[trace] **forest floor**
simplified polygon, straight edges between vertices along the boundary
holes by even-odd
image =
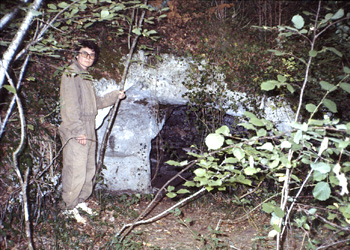
[[[134,195],[120,195],[103,193],[99,198],[95,196],[89,199],[89,206],[99,214],[91,217],[82,210],[80,214],[87,220],[86,224],[79,223],[74,219],[66,216],[59,212],[55,215],[51,213],[47,216],[46,221],[34,226],[35,241],[39,249],[183,249],[275,249],[275,240],[267,237],[269,228],[269,217],[259,208],[245,217],[246,213],[253,207],[233,204],[231,199],[222,194],[207,194],[153,222],[136,226],[126,236],[122,243],[117,243],[117,235],[125,224],[132,223],[139,214],[143,212],[150,203],[151,199]],[[160,200],[143,220],[146,220],[161,213],[174,205],[177,202],[166,197]],[[299,249],[303,237],[295,234],[286,249]],[[120,234],[124,237],[128,228]],[[26,249],[16,247],[13,249]]]
[[[103,191],[97,191],[88,201],[88,206],[98,214],[91,216],[80,210],[80,215],[86,219],[86,224],[80,223],[73,218],[63,214],[55,204],[46,205],[42,210],[38,221],[34,220],[32,229],[35,249],[56,250],[60,249],[69,250],[74,249],[99,250],[111,249],[140,250],[195,250],[217,250],[221,249],[252,250],[259,250],[276,249],[276,239],[267,237],[271,228],[269,224],[270,216],[263,212],[260,205],[262,198],[255,194],[250,197],[251,201],[246,200],[246,204],[234,204],[232,194],[216,193],[217,194],[207,193],[181,207],[176,208],[166,215],[149,223],[141,223],[128,232],[129,226],[121,231],[124,225],[136,222],[136,218],[146,209],[151,202],[153,195],[140,196],[136,194],[115,194]],[[284,250],[305,249],[311,249],[307,245],[308,237],[321,240],[322,244],[332,243],[332,233],[323,230],[317,235],[309,235],[307,231],[287,228],[287,237],[284,243]],[[12,232],[0,241],[0,249],[23,250],[28,248],[27,241],[22,223],[11,223]],[[146,216],[138,221],[151,219],[167,210],[178,202],[165,196],[157,202]],[[336,247],[327,247],[321,249],[336,250],[334,249],[350,250],[349,246],[342,246],[338,244]],[[14,219],[19,218],[14,214]]]

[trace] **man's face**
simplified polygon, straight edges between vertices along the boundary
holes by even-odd
[[[86,48],[81,48],[77,57],[77,61],[81,67],[85,70],[87,70],[88,67],[92,66],[93,63],[95,58],[95,52],[89,48],[88,48],[84,47]]]

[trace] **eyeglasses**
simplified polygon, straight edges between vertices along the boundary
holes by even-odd
[[[88,52],[84,51],[78,53],[80,54],[80,55],[85,58],[90,59],[95,59],[95,53],[93,53],[89,54]]]

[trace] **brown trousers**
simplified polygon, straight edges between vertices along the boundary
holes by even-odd
[[[96,138],[94,125],[95,121],[84,121],[87,128],[87,137],[88,139],[86,145],[81,145],[74,139],[70,139],[63,149],[63,159],[62,182],[62,198],[67,209],[73,209],[77,204],[85,201],[91,195],[93,187],[93,181],[96,169]],[[64,143],[70,138],[63,138],[66,136],[62,135],[62,142]]]

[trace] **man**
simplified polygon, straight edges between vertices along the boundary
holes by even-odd
[[[74,214],[77,212],[76,208],[80,207],[90,213],[91,211],[84,202],[91,195],[93,187],[93,180],[96,170],[96,142],[95,119],[98,109],[113,105],[118,99],[123,99],[125,96],[124,92],[118,91],[114,91],[102,97],[97,97],[91,81],[87,80],[83,75],[87,73],[87,69],[95,63],[98,56],[99,50],[96,44],[90,41],[81,41],[80,45],[77,49],[77,55],[73,62],[64,73],[61,80],[60,94],[61,100],[61,112],[62,122],[59,129],[62,142],[64,146],[63,153],[63,159],[62,182],[63,188],[62,193],[63,207]]]

